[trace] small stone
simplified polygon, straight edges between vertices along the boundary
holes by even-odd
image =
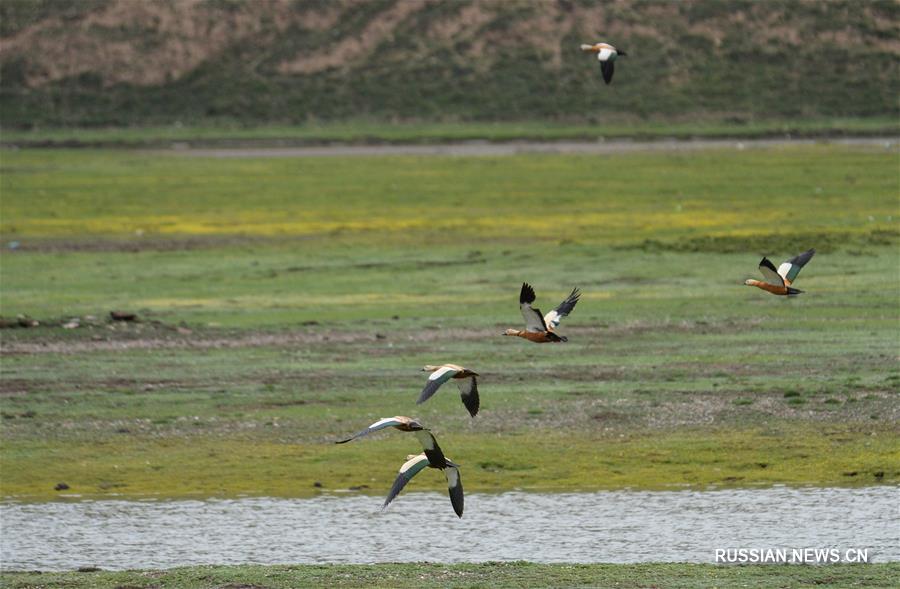
[[[59,482],[54,488],[57,491],[69,490],[70,486],[63,482]]]
[[[323,484],[320,482],[319,481],[315,481],[312,485],[316,488],[323,488]]]

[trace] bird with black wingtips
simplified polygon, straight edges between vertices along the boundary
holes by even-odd
[[[459,388],[462,402],[472,418],[477,415],[480,405],[480,401],[477,386],[477,373],[461,366],[453,364],[444,364],[439,366],[431,365],[424,366],[422,370],[431,374],[416,403],[420,404],[426,401],[446,382],[452,379],[456,380]]]
[[[593,44],[581,44],[581,51],[596,53],[601,69],[602,76],[606,84],[610,84],[614,73],[614,64],[618,56],[628,55],[623,51],[617,49],[608,43],[600,42]]]
[[[464,494],[459,471],[459,466],[450,460],[445,458],[443,464],[435,462],[424,453],[417,455],[408,455],[405,463],[400,467],[398,475],[381,509],[385,510],[411,479],[417,474],[428,467],[442,470],[448,483],[448,491],[452,507],[457,516],[461,518],[463,514],[464,504]]]
[[[801,270],[811,259],[815,253],[815,249],[811,249],[782,263],[778,268],[764,256],[759,265],[759,269],[765,280],[747,279],[744,284],[762,289],[776,295],[791,296],[800,294],[804,292],[791,286]]]
[[[537,297],[533,289],[527,282],[522,284],[520,292],[520,310],[526,325],[526,330],[507,329],[502,335],[520,337],[536,343],[561,342],[567,342],[567,338],[556,333],[557,328],[563,318],[571,313],[578,301],[581,294],[578,288],[574,288],[568,297],[554,309],[543,316],[541,311],[531,306]]]

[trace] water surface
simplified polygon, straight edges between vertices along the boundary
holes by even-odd
[[[67,570],[83,566],[98,566],[105,569],[162,568],[199,564],[360,563],[432,561],[440,563],[522,560],[546,563],[561,562],[713,562],[716,548],[868,548],[870,561],[900,561],[900,488],[883,486],[863,488],[776,488],[749,490],[540,494],[536,493],[468,494],[463,519],[457,519],[445,493],[405,493],[385,512],[380,511],[382,498],[365,496],[288,499],[257,498],[201,501],[94,501],[0,504],[0,562],[5,570]]]

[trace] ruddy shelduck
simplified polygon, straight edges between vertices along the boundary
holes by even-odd
[[[561,319],[569,314],[574,308],[578,301],[581,294],[578,288],[574,288],[568,297],[554,309],[543,316],[541,311],[531,306],[536,297],[533,288],[527,283],[523,283],[520,292],[520,310],[527,326],[525,330],[508,329],[501,335],[521,337],[536,343],[559,342],[566,342],[568,338],[557,334],[555,330],[559,326]]]
[[[459,470],[459,466],[441,454],[439,462],[423,453],[418,455],[408,455],[405,463],[400,467],[398,475],[382,507],[383,511],[414,476],[427,467],[438,469],[442,470],[447,480],[450,500],[455,513],[461,518],[463,514],[464,504],[464,495]]]
[[[336,442],[334,443],[341,444],[346,443],[382,429],[393,427],[401,431],[408,432],[417,432],[425,429],[418,421],[406,416],[395,416],[380,419],[363,430],[348,438]]]
[[[761,281],[753,279],[745,280],[744,285],[754,286],[776,295],[795,295],[805,292],[792,287],[792,284],[804,266],[808,263],[815,253],[815,249],[811,249],[784,262],[776,269],[773,263],[765,257],[760,262],[759,269],[765,280]]]
[[[628,55],[624,51],[618,50],[613,46],[607,43],[600,42],[593,44],[581,44],[581,51],[596,53],[600,64],[602,76],[606,84],[610,83],[613,77],[614,71],[614,63],[618,56],[624,56]]]
[[[431,374],[416,403],[420,404],[426,401],[447,381],[453,379],[457,380],[462,402],[472,417],[477,415],[480,404],[476,378],[478,374],[466,368],[453,364],[445,364],[440,366],[428,365],[424,366],[422,370]]]

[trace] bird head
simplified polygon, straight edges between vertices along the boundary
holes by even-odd
[[[519,331],[515,329],[508,329],[503,333],[500,335],[507,336],[514,336],[518,335]]]
[[[749,286],[753,286],[754,282],[754,280],[750,279],[746,279],[743,284]]]
[[[425,365],[421,370],[421,371],[428,372],[432,372],[438,369],[440,367],[436,366],[430,365]]]
[[[588,44],[582,44],[580,47],[582,51],[587,52],[599,52],[600,48],[599,49],[599,44],[592,45]]]

